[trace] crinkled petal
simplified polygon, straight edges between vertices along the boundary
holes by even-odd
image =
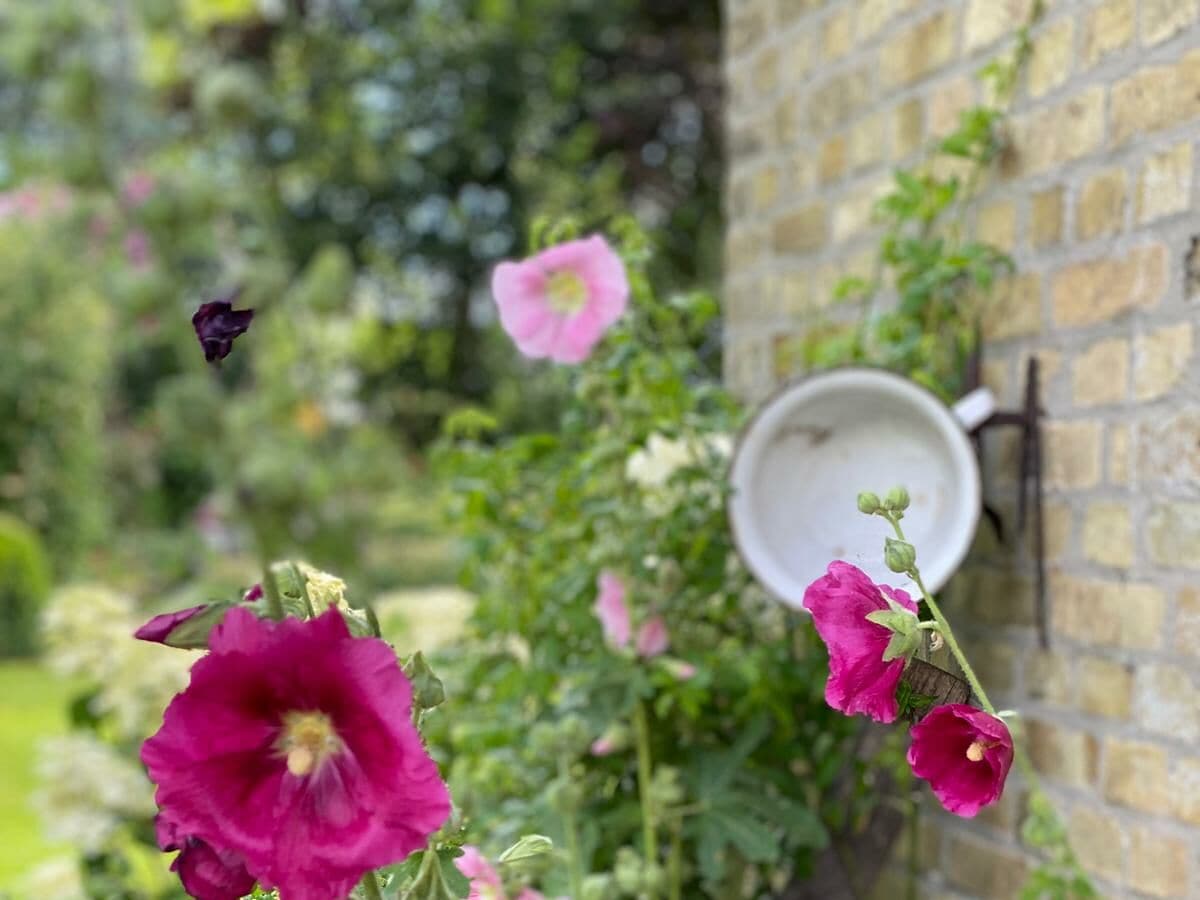
[[[594,608],[595,613],[600,621],[606,642],[615,649],[622,649],[629,645],[631,634],[631,625],[629,611],[625,601],[625,588],[620,578],[612,572],[604,571],[598,577],[598,593]]]

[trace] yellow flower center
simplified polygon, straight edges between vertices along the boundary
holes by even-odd
[[[580,276],[570,271],[558,271],[548,274],[546,281],[546,288],[548,303],[555,312],[567,315],[576,313],[583,308],[587,300],[586,286]]]
[[[973,762],[979,762],[983,760],[984,756],[984,751],[994,745],[993,744],[976,741],[969,745],[966,751],[966,758]]]
[[[288,770],[293,776],[304,777],[317,770],[323,762],[341,750],[343,745],[327,715],[319,712],[302,712],[292,711],[284,715],[283,729],[276,746],[280,753],[285,757]]]

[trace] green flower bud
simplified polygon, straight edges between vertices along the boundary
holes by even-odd
[[[615,887],[612,877],[607,874],[591,874],[584,879],[582,895],[582,900],[615,900]]]
[[[883,504],[886,509],[894,511],[903,511],[907,509],[910,503],[910,498],[907,490],[902,486],[898,486],[891,489],[884,498]]]
[[[860,512],[870,515],[876,513],[881,507],[880,499],[877,495],[871,492],[860,492],[857,498],[857,505]]]
[[[413,704],[421,711],[433,709],[445,701],[444,685],[428,664],[422,652],[417,650],[403,666],[403,670],[410,680],[413,690]]]
[[[636,895],[641,890],[643,877],[643,859],[633,848],[625,846],[618,850],[613,870],[613,874],[618,888],[625,894]]]
[[[891,571],[898,573],[910,573],[915,566],[916,554],[915,548],[909,543],[890,538],[885,540],[885,550],[884,557],[885,563]]]
[[[496,861],[501,864],[508,864],[528,859],[548,853],[553,849],[553,841],[548,837],[536,834],[524,835],[514,844],[500,854]]]

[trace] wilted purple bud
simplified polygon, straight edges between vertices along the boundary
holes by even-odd
[[[234,339],[246,331],[250,326],[254,313],[253,309],[241,310],[232,310],[232,301],[238,296],[236,292],[225,298],[204,303],[197,310],[192,319],[194,329],[204,351],[206,360],[212,362],[225,358],[230,352]]]

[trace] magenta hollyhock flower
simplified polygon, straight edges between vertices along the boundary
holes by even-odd
[[[492,290],[498,306],[502,326],[525,356],[532,358],[549,358],[561,363],[578,363],[587,357],[604,333],[625,311],[629,294],[629,283],[622,261],[602,236],[594,235],[587,238],[559,244],[521,262],[502,262],[495,268],[492,279]]]
[[[158,643],[165,643],[168,637],[177,626],[209,608],[208,604],[203,604],[172,612],[155,616],[135,631],[134,637],[140,640]]]
[[[874,720],[885,723],[893,722],[899,713],[895,696],[897,685],[905,667],[905,659],[899,658],[884,662],[883,657],[893,634],[889,629],[866,618],[869,613],[889,610],[888,597],[915,615],[918,609],[906,592],[883,585],[876,585],[863,571],[846,562],[834,561],[829,566],[826,574],[813,582],[805,591],[803,606],[811,612],[816,630],[827,646],[830,658],[830,673],[826,687],[826,700],[831,707],[849,715],[864,713]]]
[[[470,880],[470,891],[467,900],[506,900],[501,879],[499,874],[477,847],[467,844],[463,848],[463,854],[453,861],[461,874]]]
[[[653,616],[642,624],[637,634],[636,645],[638,654],[645,658],[650,658],[660,655],[668,649],[670,641],[667,626],[661,616]]]
[[[141,757],[157,787],[156,801],[180,832],[243,859],[247,870],[264,886],[278,888],[284,900],[343,900],[366,872],[403,859],[422,846],[449,816],[451,799],[411,720],[412,688],[387,644],[375,638],[353,638],[336,608],[311,621],[260,619],[245,608],[230,609],[209,637],[210,652],[192,667],[189,686],[170,703],[160,730],[143,744]]]
[[[928,781],[933,792],[945,809],[954,814],[968,818],[975,816],[981,808],[994,802],[1001,796],[1014,756],[1012,737],[1003,720],[983,710],[965,704],[949,704],[936,707],[911,729],[911,743],[907,756],[914,775]]]
[[[228,900],[241,897],[253,891],[256,879],[247,872],[243,861],[237,854],[217,849],[202,841],[182,834],[177,825],[166,814],[160,814],[155,821],[156,840],[164,852],[180,851],[169,870],[177,873],[184,888],[194,900]]]
[[[234,339],[248,330],[255,312],[251,309],[243,310],[234,310],[231,305],[237,294],[236,291],[227,297],[201,304],[192,318],[193,327],[204,351],[207,362],[214,362],[226,357],[231,351]]]
[[[597,584],[598,594],[594,606],[595,613],[600,621],[606,642],[614,649],[623,649],[628,645],[631,635],[631,627],[629,611],[625,601],[625,587],[620,578],[612,572],[606,570],[599,575]]]

